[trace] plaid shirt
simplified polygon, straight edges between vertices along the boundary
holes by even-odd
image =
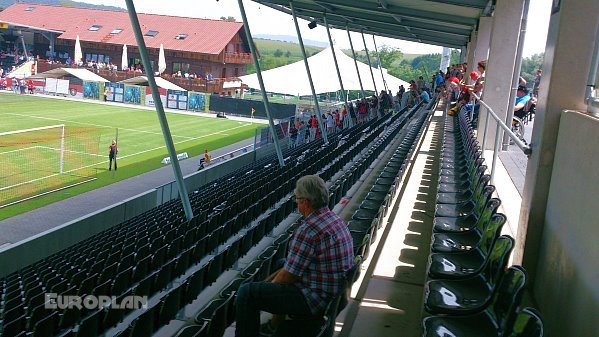
[[[322,313],[331,298],[340,291],[345,279],[345,274],[353,265],[353,242],[349,230],[341,218],[331,211],[327,206],[311,213],[294,232],[289,244],[285,265],[286,270],[299,278],[295,285],[300,288],[313,314]]]

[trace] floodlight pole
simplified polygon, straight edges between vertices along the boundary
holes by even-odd
[[[329,27],[326,15],[323,15],[324,23],[326,27],[329,41],[335,65],[341,89],[342,95],[346,105],[348,104],[347,97],[344,87],[337,59]]]
[[[307,74],[313,97],[315,102],[316,112],[317,119],[319,124],[322,136],[325,144],[328,144],[327,130],[326,129],[321,116],[321,112],[318,101],[318,97],[315,90],[311,74],[303,41],[298,23],[296,14],[295,9],[293,5],[293,1],[290,1],[289,5],[291,10],[300,46],[303,56],[303,58]]]
[[[361,33],[367,58],[370,71],[373,82],[375,94],[375,96],[378,96],[378,91],[376,85],[374,76],[368,50],[365,39],[363,29],[361,29]]]
[[[257,53],[255,49],[253,38],[252,38],[247,18],[242,0],[238,0],[240,11],[244,25],[244,29],[247,37],[249,46],[253,59],[256,68],[256,72],[260,87],[266,114],[269,121],[269,126],[274,142],[276,152],[280,167],[284,167],[285,166],[280,145],[278,139],[278,135],[275,130],[274,126],[274,122],[272,116],[270,112],[270,107],[263,80],[261,72],[261,68],[258,60]],[[254,149],[255,152],[255,146]]]
[[[385,91],[388,91],[388,89],[386,81],[383,74],[382,65],[380,57],[380,53],[378,51],[374,34],[372,35],[375,49],[375,51],[377,54],[379,68],[383,82],[385,89]]]
[[[366,97],[363,86],[359,70],[355,52],[354,49],[348,25],[346,25],[346,29],[348,36],[353,57],[357,73],[360,86],[361,90],[362,98],[364,98]]]
[[[141,30],[139,21],[134,7],[133,0],[126,0],[126,3],[131,23],[136,39],[148,82],[151,89],[157,114],[170,158],[184,211],[188,221],[193,218],[193,212],[190,203],[187,191],[183,178],[175,149],[169,127],[162,104],[160,96],[154,77],[149,56],[146,47]]]

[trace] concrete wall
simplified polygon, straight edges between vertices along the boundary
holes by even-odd
[[[538,263],[538,270],[533,291],[551,336],[596,336],[596,317],[599,307],[599,246],[596,241],[599,236],[599,216],[595,213],[599,189],[599,118],[572,111],[564,111],[561,116],[553,169]]]

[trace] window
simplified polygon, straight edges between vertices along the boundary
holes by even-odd
[[[25,11],[32,11],[36,8],[34,7],[27,7],[26,6]]]
[[[87,30],[92,31],[98,31],[103,27],[100,25],[93,25]]]
[[[113,30],[113,32],[112,30],[110,34],[117,35],[115,34],[119,34],[124,30],[120,28],[117,28]]]
[[[154,30],[150,30],[148,31],[143,35],[151,37],[155,37],[159,32]]]
[[[180,40],[184,40],[188,35],[189,34],[179,34],[175,36],[175,39]]]
[[[184,63],[174,62],[173,65],[173,73],[178,73],[176,72],[180,71],[183,73],[188,72],[190,65],[189,63]]]

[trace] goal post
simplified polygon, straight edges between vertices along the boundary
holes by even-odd
[[[99,147],[100,129],[87,127],[83,128],[60,125],[54,125],[6,132],[0,133],[0,161],[4,166],[0,176],[0,208],[75,185],[95,179],[96,175],[95,167],[99,160]]]

